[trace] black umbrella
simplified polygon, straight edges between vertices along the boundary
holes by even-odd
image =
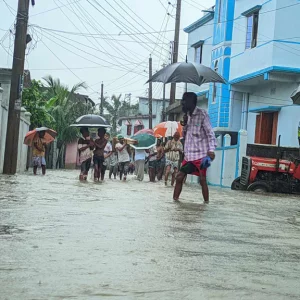
[[[200,86],[204,83],[215,82],[226,83],[225,79],[210,68],[203,65],[197,63],[185,62],[181,62],[177,63],[174,63],[167,66],[162,69],[153,75],[147,82],[161,82],[165,84],[168,83],[190,83],[195,84]]]
[[[76,120],[74,124],[70,125],[72,127],[88,127],[93,128],[104,127],[106,128],[111,126],[107,120],[103,117],[99,115],[90,114],[88,115],[84,115],[80,117]]]
[[[300,106],[300,84],[296,90],[295,89],[291,96],[291,100],[292,99],[294,104],[299,104]]]

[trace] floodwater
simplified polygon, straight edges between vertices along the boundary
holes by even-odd
[[[49,171],[45,177],[26,174],[12,177],[0,176],[0,299],[33,300],[64,299],[179,299],[300,299],[300,197],[273,195],[258,195],[231,191],[227,189],[211,189],[211,204],[203,205],[198,186],[184,187],[181,203],[172,203],[172,187],[163,187],[161,183],[138,182],[131,179],[126,183],[108,180],[102,184],[79,183],[77,171]]]

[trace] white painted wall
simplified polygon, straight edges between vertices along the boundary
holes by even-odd
[[[231,104],[232,106],[230,118],[230,130],[235,131],[239,131],[241,127],[241,124],[242,114],[246,112],[243,112],[242,109],[243,97],[243,93],[237,92],[231,92]]]
[[[240,0],[235,2],[235,12],[234,19],[235,17],[233,32],[232,54],[230,76],[230,80],[246,75],[271,66],[273,65],[273,58],[274,44],[273,42],[266,45],[262,45],[274,39],[274,32],[276,17],[276,0],[268,2],[264,0]],[[241,15],[245,11],[257,5],[261,5],[264,4],[260,10],[258,34],[258,46],[255,48],[245,50],[245,46],[247,25],[247,18]],[[269,11],[271,12],[264,13],[264,12]],[[299,11],[300,13],[300,6]]]
[[[299,147],[298,136],[298,127],[300,120],[300,106],[298,105],[293,105],[291,106],[287,106],[282,108],[279,114],[278,121],[278,123],[277,136],[281,135],[281,144],[282,146],[291,147]]]
[[[249,109],[257,108],[261,107],[270,106],[281,106],[292,105],[292,101],[290,98],[290,96],[297,86],[297,83],[291,83],[271,82],[267,82],[262,86],[258,86],[253,88],[250,94],[249,105]],[[248,143],[254,143],[255,137],[256,117],[256,113],[248,113],[248,123],[247,127],[248,135]]]
[[[30,121],[30,117],[29,116],[25,116],[25,111],[23,111],[21,115],[20,125],[19,138],[18,152],[17,171],[18,173],[26,170],[27,157],[27,153],[28,147],[23,144],[24,138],[26,134],[29,130]],[[1,117],[0,130],[0,173],[4,172],[3,171],[4,158],[5,150],[6,136],[7,124],[7,120],[8,114],[7,107],[2,106],[0,100],[0,113]]]
[[[277,66],[284,66],[294,68],[300,68],[300,44],[299,46],[300,40],[299,30],[300,24],[300,17],[299,19],[300,9],[299,0],[276,0],[277,4],[276,16],[276,20],[274,34],[274,38],[277,40],[285,40],[291,43],[276,43],[274,49],[273,60],[273,64]]]
[[[202,64],[206,66],[210,67],[211,63],[211,56],[212,46],[213,38],[212,40],[213,32],[214,20],[211,20],[203,26],[196,29],[190,33],[188,35],[188,45],[187,49],[188,61],[190,62],[194,62],[195,60],[195,48],[190,46],[192,45],[200,41],[200,40],[204,40],[205,41],[203,46],[202,55]],[[206,90],[210,89],[209,88],[209,84],[204,84],[199,87],[199,86],[191,84],[188,84],[188,91],[191,92],[198,92]]]

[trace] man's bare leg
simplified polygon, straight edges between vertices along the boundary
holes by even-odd
[[[46,166],[44,165],[42,165],[42,174],[45,175],[46,173]]]
[[[171,166],[167,166],[165,172],[165,185],[167,185],[169,175],[171,168]]]
[[[179,172],[176,177],[176,182],[173,195],[173,199],[174,201],[178,201],[181,193],[182,191],[183,182],[186,175],[186,174],[180,171]]]
[[[208,203],[209,201],[209,191],[207,183],[206,177],[202,176],[200,178],[200,184],[202,188],[202,193],[204,201],[204,202]]]
[[[174,168],[174,173],[173,171],[171,185],[173,186],[175,182],[177,174],[178,174],[178,169],[176,168]]]

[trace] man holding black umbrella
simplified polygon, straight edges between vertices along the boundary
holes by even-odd
[[[174,201],[178,201],[181,193],[184,180],[187,174],[196,175],[200,177],[200,183],[202,187],[202,192],[205,203],[209,202],[209,192],[206,177],[206,171],[212,161],[215,157],[214,151],[217,145],[215,135],[210,122],[209,117],[206,111],[197,107],[197,95],[191,92],[187,92],[183,94],[182,103],[182,107],[185,117],[183,122],[185,143],[184,158],[181,169],[176,178],[176,184],[173,196]]]

